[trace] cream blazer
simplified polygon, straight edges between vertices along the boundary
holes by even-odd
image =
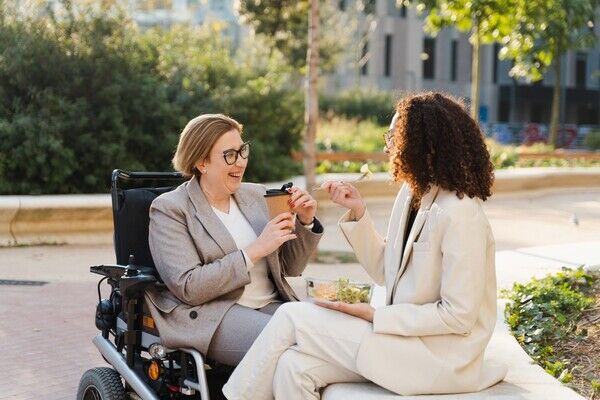
[[[506,375],[506,366],[484,361],[484,352],[493,331],[496,319],[497,295],[495,269],[495,242],[480,200],[467,197],[460,199],[452,192],[434,186],[424,195],[404,249],[403,242],[412,194],[410,189],[405,183],[397,196],[391,215],[386,240],[379,235],[368,212],[357,222],[350,211],[340,219],[339,227],[354,250],[359,261],[376,283],[385,286],[387,291],[386,305],[375,310],[372,332],[363,338],[357,358],[357,368],[363,376],[381,386],[401,395],[455,393],[479,391],[501,381]]]

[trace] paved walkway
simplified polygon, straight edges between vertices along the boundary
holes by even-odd
[[[52,400],[73,398],[81,375],[88,368],[105,364],[90,340],[97,334],[93,320],[97,295],[96,288],[97,278],[88,272],[90,265],[115,262],[111,246],[74,246],[0,248],[0,280],[22,280],[37,281],[39,285],[0,285],[0,350],[5,368],[0,376],[0,399],[37,399]],[[498,242],[497,273],[501,287],[558,269],[563,265],[600,264],[600,191],[582,191],[537,193],[493,199],[486,207]],[[504,353],[514,363],[507,381],[485,399],[567,399],[574,395],[532,366],[524,353]],[[369,279],[358,264],[310,264],[304,276],[336,278],[343,275],[356,280]],[[324,250],[344,250],[334,225],[341,210],[325,206],[320,210],[328,232],[321,245]],[[379,230],[384,231],[390,206],[388,202],[373,200],[370,205]],[[336,385],[338,392],[331,394],[328,400],[347,399],[347,387]],[[304,293],[303,278],[292,278],[291,283],[300,294]],[[503,341],[510,344],[511,336],[500,336],[499,349],[503,354]],[[375,390],[378,399],[390,399],[391,394]],[[579,226],[570,221],[574,211],[579,221]],[[457,396],[437,396],[441,399],[453,399]],[[481,398],[473,394],[461,398]],[[547,389],[553,386],[552,392],[538,391]]]

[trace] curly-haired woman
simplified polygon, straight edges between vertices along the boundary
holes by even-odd
[[[479,127],[457,100],[439,93],[424,93],[406,97],[399,102],[389,131],[385,134],[386,150],[390,158],[394,181],[404,182],[393,207],[386,240],[379,235],[358,191],[348,183],[330,181],[323,185],[334,202],[349,209],[338,224],[362,264],[374,281],[387,289],[386,305],[374,308],[367,304],[325,303],[289,303],[280,307],[235,371],[223,391],[229,399],[318,399],[322,388],[331,383],[370,381],[401,395],[479,391],[503,380],[506,367],[484,360],[484,352],[494,328],[496,317],[496,290],[494,238],[481,204],[490,196],[494,178],[492,165]]]

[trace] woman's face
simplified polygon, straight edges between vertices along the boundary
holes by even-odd
[[[395,113],[391,122],[388,130],[384,135],[384,146],[383,150],[386,154],[390,155],[390,150],[393,148],[394,144],[394,137],[393,139],[395,128],[396,122],[397,122],[399,118],[399,114]]]
[[[235,152],[248,145],[243,142],[240,134],[237,130],[232,129],[220,137],[215,143],[209,154],[209,158],[199,162],[195,165],[202,173],[202,180],[208,190],[215,194],[233,194],[239,189],[248,161],[238,153],[235,162],[232,161],[236,156]],[[225,159],[225,154],[232,163],[230,166]]]

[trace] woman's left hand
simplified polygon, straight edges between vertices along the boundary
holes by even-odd
[[[315,299],[312,301],[319,306],[333,310],[342,312],[365,320],[369,322],[373,322],[374,314],[375,309],[367,303],[361,303],[351,304],[335,301],[337,302],[323,301]]]
[[[317,208],[317,203],[315,199],[307,192],[293,185],[289,190],[291,194],[289,201],[291,211],[297,214],[297,218],[299,219],[301,223],[305,225],[310,224],[315,216]]]

